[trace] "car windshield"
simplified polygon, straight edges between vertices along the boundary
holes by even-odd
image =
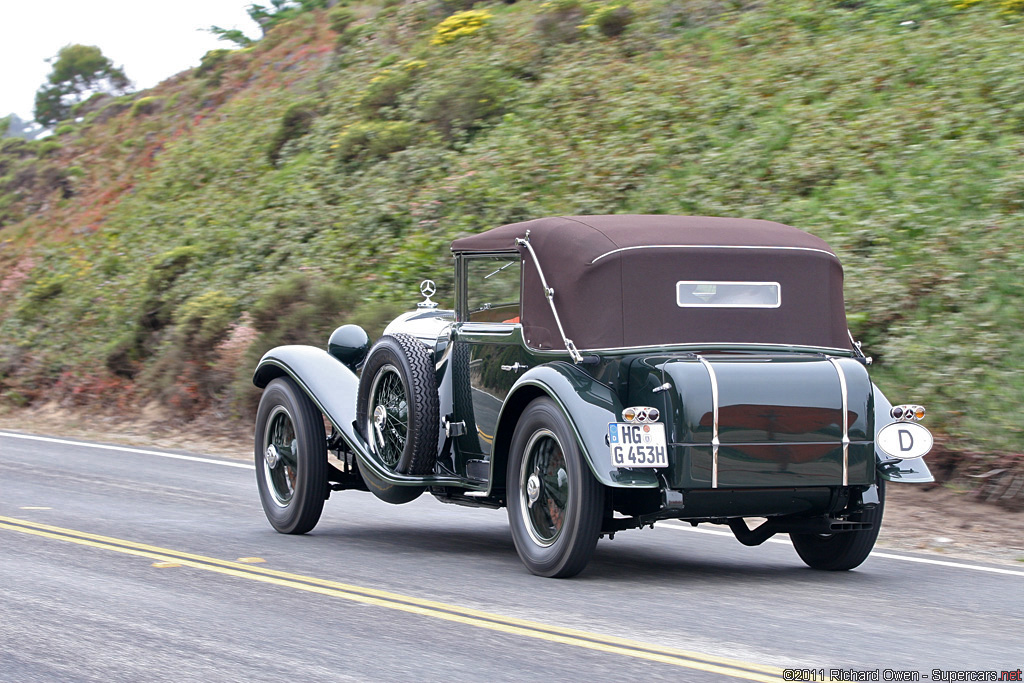
[[[515,323],[519,322],[520,276],[520,259],[518,255],[507,255],[470,258],[466,260],[467,290],[467,312],[469,321],[484,322]]]

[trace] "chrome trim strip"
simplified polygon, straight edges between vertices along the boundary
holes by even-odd
[[[517,246],[524,246],[529,252],[537,269],[545,296],[547,299],[560,334],[567,349],[575,364],[582,362],[583,357],[576,348],[572,340],[567,338],[559,316],[553,301],[554,290],[548,286],[546,279],[536,254],[529,241],[530,233],[528,229],[524,238],[516,238],[515,242]]]
[[[622,252],[643,249],[752,249],[775,250],[786,250],[816,252],[828,255],[838,260],[838,257],[832,252],[827,250],[807,247],[775,246],[735,245],[693,245],[645,245],[621,248],[607,252],[598,256],[591,261],[592,265],[602,258]]]
[[[669,343],[638,346],[591,348],[584,349],[591,352],[635,351],[642,352],[651,349],[666,353],[672,353],[678,351],[685,352],[691,349],[697,349],[705,351],[730,350],[788,350],[796,352],[808,352],[820,354],[839,353],[847,353],[853,356],[853,350],[834,347],[820,347],[792,344],[782,344],[734,342],[688,342],[675,344]],[[535,349],[530,349],[543,353],[552,351],[547,349]]]
[[[717,377],[711,363],[698,354],[697,358],[706,369],[708,373],[711,384],[713,412],[712,453],[713,457],[712,470],[712,488],[718,488],[718,454],[720,442],[719,439],[719,394]]]
[[[848,388],[844,372],[837,359],[828,356],[828,361],[831,363],[838,373],[842,395],[843,427],[843,434],[842,438],[843,448],[843,477],[842,486],[849,486],[848,477],[848,457],[850,441],[849,434]]]

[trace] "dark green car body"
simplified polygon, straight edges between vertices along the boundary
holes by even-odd
[[[392,414],[377,405],[363,363],[398,373],[398,361],[376,361],[363,330],[345,325],[334,333],[327,352],[311,347],[280,347],[265,354],[253,378],[258,387],[287,376],[328,420],[333,430],[327,445],[337,456],[326,476],[334,489],[366,488],[390,503],[408,502],[426,490],[443,502],[499,508],[519,500],[524,510],[534,506],[536,491],[527,492],[527,467],[513,447],[522,418],[548,400],[601,494],[600,532],[605,535],[666,519],[728,524],[742,542],[752,545],[785,531],[805,539],[870,535],[869,551],[881,519],[881,481],[932,481],[921,457],[895,458],[877,448],[876,434],[895,420],[892,406],[870,380],[867,360],[846,330],[839,259],[819,240],[792,228],[767,222],[685,217],[607,216],[545,219],[500,228],[454,242],[455,307],[444,311],[429,300],[391,323],[384,335],[429,358],[431,407],[425,440],[437,442],[429,471],[402,471],[375,446]],[[609,436],[631,406],[649,410],[664,427],[667,466],[614,464]],[[583,568],[578,557],[559,569],[537,569],[516,544],[531,571],[549,576],[568,575]],[[537,476],[529,485],[553,486],[558,496],[579,495],[565,483],[566,464],[554,485]],[[760,528],[751,530],[742,518],[767,517]],[[554,427],[541,431],[566,451]],[[406,387],[406,401],[416,401],[420,387]],[[257,465],[266,446],[257,436]],[[553,524],[561,530],[561,513],[555,510]],[[514,529],[521,519],[509,510]]]

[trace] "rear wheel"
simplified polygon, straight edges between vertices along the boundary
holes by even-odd
[[[830,571],[841,571],[853,569],[865,561],[871,552],[880,530],[884,509],[884,480],[878,479],[879,504],[874,507],[851,517],[851,521],[868,522],[873,524],[872,529],[831,534],[790,534],[793,545],[800,558],[811,568]]]
[[[313,529],[319,520],[328,491],[326,437],[322,415],[310,399],[291,378],[281,377],[269,383],[263,393],[257,413],[255,432],[255,462],[258,487],[263,508],[270,523],[280,533],[303,534]]]
[[[527,407],[517,424],[512,440],[507,472],[508,516],[514,542],[521,560],[532,573],[548,577],[569,577],[581,572],[593,555],[600,532],[604,500],[604,488],[593,476],[578,447],[570,425],[556,404],[550,398],[538,398]]]

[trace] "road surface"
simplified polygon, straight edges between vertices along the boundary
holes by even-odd
[[[365,680],[487,681],[670,680],[677,681],[786,680],[786,670],[882,680],[933,680],[934,671],[1015,671],[1024,665],[1024,568],[939,559],[911,553],[877,552],[855,572],[822,573],[804,567],[784,537],[756,548],[743,547],[719,527],[695,529],[676,521],[602,540],[588,570],[572,580],[551,580],[529,575],[516,556],[504,512],[442,505],[427,495],[405,506],[390,506],[363,492],[335,492],[314,532],[297,538],[273,532],[260,507],[252,465],[245,460],[0,432],[0,681],[324,681]]]

